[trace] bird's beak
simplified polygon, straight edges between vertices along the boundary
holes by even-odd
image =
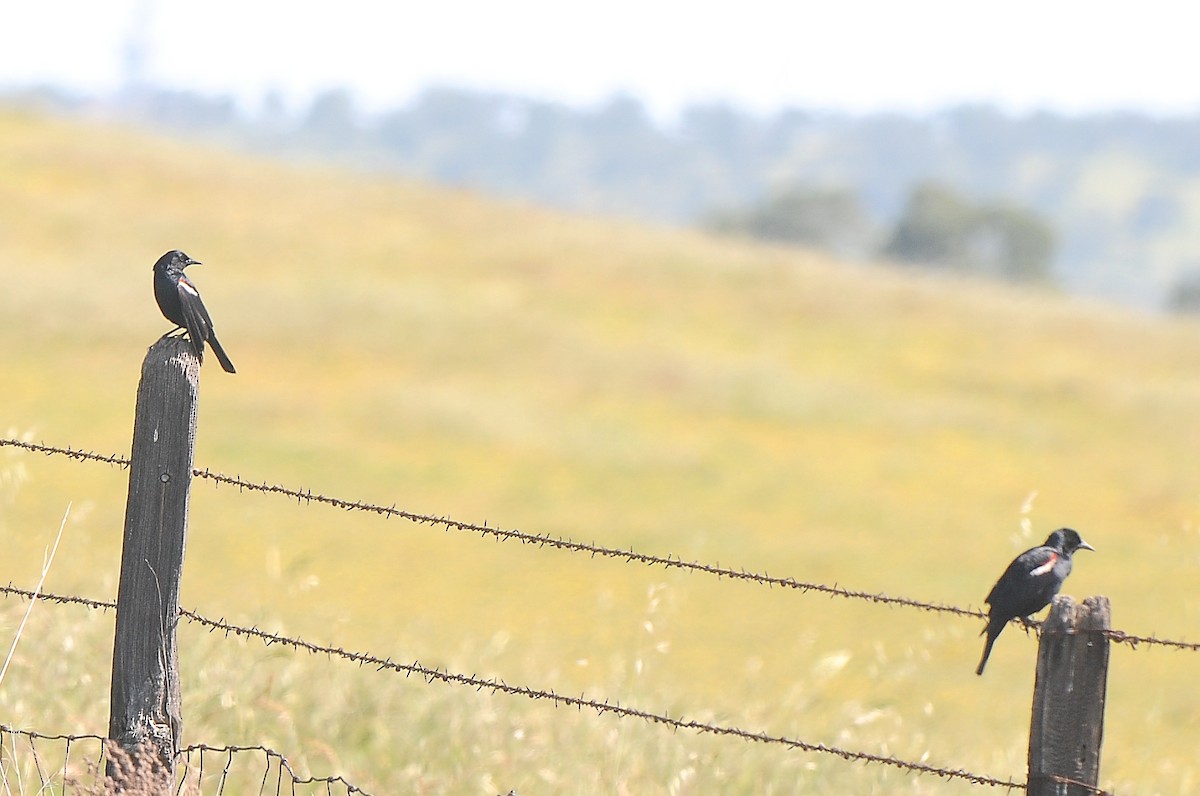
[[[1081,539],[1079,549],[1086,549],[1095,552],[1095,548],[1094,548],[1089,544]]]
[[[191,265],[198,265],[203,263],[200,261],[189,258],[186,264],[186,265],[190,266]]]

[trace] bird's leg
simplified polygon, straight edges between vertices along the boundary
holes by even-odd
[[[1018,618],[1022,625],[1027,635],[1032,630],[1036,633],[1040,628],[1040,623],[1035,621],[1029,616],[1022,616]]]
[[[187,333],[187,329],[184,327],[177,327],[162,335],[161,340],[172,339],[183,339]]]

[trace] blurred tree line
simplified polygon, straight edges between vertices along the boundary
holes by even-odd
[[[1070,116],[1049,112],[1009,115],[989,106],[962,106],[923,116],[884,113],[853,115],[792,109],[758,116],[721,103],[693,105],[671,120],[655,120],[638,100],[623,95],[583,109],[508,95],[444,88],[430,89],[400,108],[367,114],[346,90],[327,91],[304,108],[289,108],[278,94],[267,95],[257,109],[247,110],[228,99],[144,89],[115,99],[122,114],[177,130],[210,134],[277,156],[320,154],[343,162],[580,211],[606,213],[674,223],[703,223],[771,239],[825,247],[835,251],[988,273],[1008,279],[1052,280],[1066,291],[1104,296],[1136,305],[1187,308],[1200,252],[1200,114],[1168,118],[1120,112]]]
[[[769,241],[800,244],[825,249],[845,257],[880,256],[895,262],[915,264],[1021,282],[1050,282],[1055,240],[1054,231],[1047,221],[1031,210],[1006,202],[974,202],[942,183],[926,182],[915,186],[898,217],[879,245],[880,232],[853,191],[846,189],[815,189],[795,187],[775,193],[749,209],[717,211],[704,224],[713,231],[746,235]]]

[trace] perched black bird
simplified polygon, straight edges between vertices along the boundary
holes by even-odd
[[[222,367],[226,372],[235,373],[235,368],[216,338],[212,321],[195,286],[184,274],[184,270],[188,265],[201,264],[178,249],[163,254],[154,265],[154,290],[156,301],[163,315],[180,329],[186,329],[190,341],[198,358],[202,363],[205,342],[209,342]]]
[[[987,637],[981,660],[976,671],[977,676],[982,674],[995,641],[1010,619],[1019,618],[1027,622],[1029,616],[1047,606],[1057,594],[1072,569],[1072,554],[1079,549],[1094,550],[1074,529],[1062,528],[1051,533],[1044,545],[1027,550],[1014,559],[993,587],[986,600],[990,607],[988,623],[983,632]]]

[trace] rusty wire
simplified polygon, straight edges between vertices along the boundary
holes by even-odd
[[[947,779],[960,779],[979,785],[1012,789],[1023,788],[1024,784],[959,769],[953,769],[912,761],[747,730],[735,726],[717,725],[623,706],[614,700],[599,701],[582,696],[568,696],[549,690],[510,684],[500,680],[462,674],[424,665],[419,662],[402,663],[370,653],[356,652],[265,631],[255,627],[246,627],[208,618],[193,611],[180,608],[180,616],[213,632],[245,638],[255,638],[267,645],[279,645],[317,655],[324,655],[374,667],[378,670],[419,676],[429,683],[437,681],[537,700],[546,700],[556,707],[570,707],[593,710],[599,715],[609,714],[624,718],[636,718],[676,730],[687,730],[724,737],[735,737],[747,741],[779,745],[807,752],[834,755],[847,761],[879,764],[899,768],[912,773],[931,775]],[[100,610],[116,609],[115,603],[65,596],[44,594],[40,597],[54,603],[73,603]],[[32,598],[33,592],[9,586],[0,588],[0,593]]]
[[[807,752],[829,754],[850,762],[872,763],[899,768],[914,774],[930,775],[949,780],[960,779],[976,785],[1009,789],[1026,789],[1027,784],[960,769],[954,769],[843,748],[729,726],[684,719],[623,706],[615,701],[598,701],[582,696],[567,696],[554,691],[508,684],[502,680],[466,675],[423,665],[418,660],[408,665],[369,653],[351,651],[249,627],[230,624],[223,619],[214,620],[182,607],[178,615],[213,632],[245,638],[256,638],[268,646],[275,644],[316,655],[323,655],[410,676],[416,674],[430,683],[437,681],[539,700],[547,700],[555,707],[563,706],[594,710],[600,715],[611,714],[624,718],[639,718],[649,723],[723,737],[735,737],[745,741],[779,745]],[[297,777],[284,755],[261,746],[231,746],[216,747],[198,743],[180,750],[180,756],[190,752],[200,752],[199,772],[203,775],[203,752],[229,753],[222,779],[223,783],[235,752],[260,751],[267,756],[264,784],[273,758],[279,759],[278,785],[286,769],[293,785],[311,783],[344,784],[350,793],[366,793],[339,776],[306,779]],[[52,603],[73,604],[103,611],[117,608],[115,603],[68,595],[41,594],[35,595]],[[1139,643],[1163,643],[1194,649],[1200,645],[1131,636],[1120,631],[1105,631],[1108,638],[1135,646]],[[51,740],[102,739],[94,735],[49,735],[17,731],[0,724],[0,736],[7,731]],[[1110,792],[1058,775],[1040,773],[1039,777],[1083,788],[1098,796],[1111,796]],[[36,594],[10,585],[0,587],[0,594],[30,599]]]
[[[234,487],[240,490],[283,495],[301,502],[323,504],[346,510],[356,510],[464,532],[471,532],[496,539],[587,554],[592,557],[612,558],[629,562],[708,574],[718,577],[792,589],[881,604],[903,606],[982,619],[987,615],[979,610],[845,588],[836,585],[800,581],[791,577],[780,577],[752,571],[686,560],[670,554],[663,556],[575,541],[566,537],[532,533],[457,520],[447,517],[419,513],[382,505],[327,496],[305,489],[298,489],[275,484],[249,482],[239,477],[213,473],[207,469],[193,468],[193,476]],[[61,448],[11,439],[0,439],[0,447],[9,446],[50,455],[63,455],[79,461],[97,461],[126,467],[131,463],[128,458],[116,455],[107,456],[71,448]]]
[[[798,581],[794,578],[770,576],[764,573],[687,561],[672,555],[660,556],[578,542],[565,538],[476,524],[433,515],[426,515],[386,506],[325,496],[308,489],[298,489],[264,483],[258,484],[241,479],[194,468],[193,476],[236,487],[242,490],[281,494],[301,502],[320,503],[348,510],[357,510],[406,519],[419,524],[430,524],[538,546],[546,546],[588,554],[592,557],[609,557],[628,561],[705,573],[725,578],[867,601],[878,604],[895,605],[974,618],[986,618],[982,610],[844,588],[837,585]],[[63,448],[0,437],[0,447],[14,447],[50,455],[63,455],[79,461],[95,461],[127,467],[131,460],[119,455],[104,455],[69,447]],[[1200,643],[1163,639],[1153,636],[1137,635],[1111,629],[1104,632],[1111,641],[1136,649],[1139,645],[1158,646],[1200,652]],[[85,598],[59,598],[60,601],[88,603]]]
[[[7,596],[16,596],[28,599],[35,597],[46,602],[60,604],[73,604],[104,611],[116,609],[116,602],[98,600],[72,595],[60,595],[42,592],[36,594],[34,591],[15,587],[10,580],[8,586],[0,586],[0,594]],[[1181,650],[1200,652],[1200,643],[1159,638],[1155,636],[1145,636],[1132,634],[1116,629],[1102,631],[1106,637],[1114,643],[1127,645],[1132,649],[1137,649],[1140,645],[1161,646]],[[1028,624],[1029,629],[1039,630],[1043,622],[1033,621]],[[1012,620],[1018,624],[1020,620]]]
[[[115,454],[106,456],[92,452],[66,447],[51,446],[9,438],[0,438],[0,447],[13,447],[30,451],[43,453],[47,455],[64,455],[72,459],[80,461],[94,461],[113,464],[123,467],[128,467],[130,463],[130,458]]]
[[[375,667],[378,671],[392,671],[406,676],[417,675],[431,683],[436,681],[550,702],[553,706],[595,710],[598,715],[611,714],[625,718],[637,718],[677,730],[687,730],[769,744],[776,744],[809,752],[831,754],[844,760],[893,766],[915,773],[932,775],[948,779],[963,779],[974,784],[1012,789],[1023,788],[1025,784],[958,769],[950,769],[892,757],[856,751],[738,728],[685,719],[623,706],[613,700],[598,701],[582,696],[568,696],[553,691],[506,683],[502,680],[462,674],[424,665],[419,662],[401,663],[369,653],[355,652],[249,627],[233,625],[221,620],[213,620],[186,609],[180,609],[181,616],[214,632],[261,640],[268,646],[277,644],[313,654],[321,654]]]

